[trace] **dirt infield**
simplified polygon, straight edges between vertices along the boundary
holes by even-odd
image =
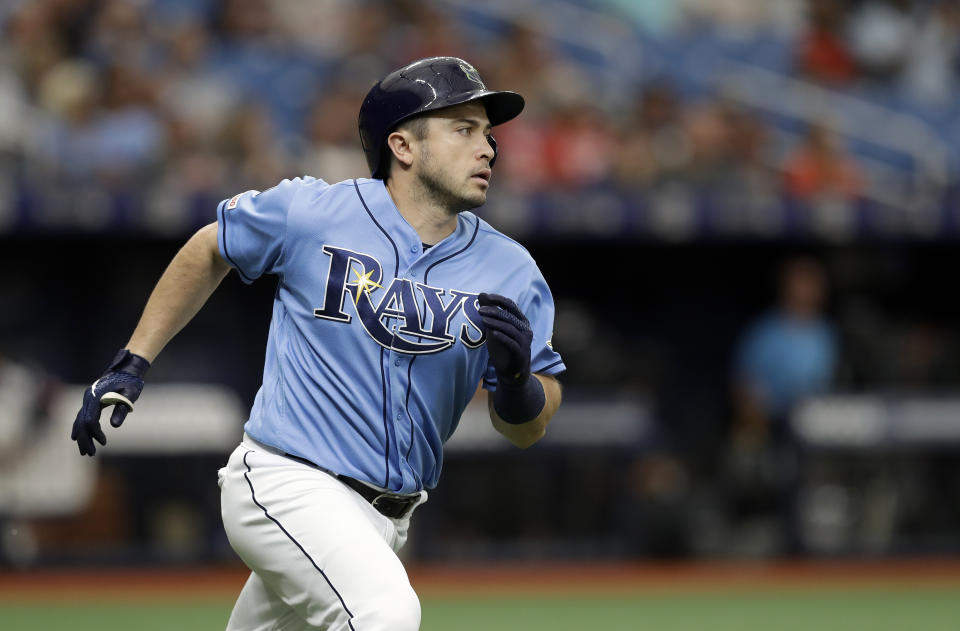
[[[834,585],[846,587],[889,586],[904,589],[935,586],[960,589],[960,559],[890,561],[741,563],[655,563],[496,565],[415,565],[410,568],[411,581],[420,594],[451,595],[527,591],[594,593],[669,592],[748,590],[820,589]],[[240,566],[209,568],[167,569],[71,569],[0,572],[0,601],[60,600],[69,601],[109,598],[205,599],[231,597],[239,593],[248,573]]]

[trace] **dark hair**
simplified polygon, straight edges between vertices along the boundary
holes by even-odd
[[[405,120],[398,124],[394,130],[405,129],[410,131],[418,141],[423,141],[427,136],[428,114],[422,114]],[[389,157],[386,172],[383,179],[386,180],[389,176],[395,161],[395,157],[388,145],[383,149]]]

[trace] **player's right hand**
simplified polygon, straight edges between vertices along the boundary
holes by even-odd
[[[144,385],[143,377],[151,365],[146,359],[124,349],[119,351],[103,375],[85,390],[82,406],[73,425],[71,436],[78,444],[80,454],[92,456],[96,453],[95,440],[102,445],[106,445],[106,437],[100,425],[100,417],[102,409],[111,405],[115,406],[111,416],[111,426],[118,427],[122,424],[128,412],[133,411],[133,404],[140,395]]]

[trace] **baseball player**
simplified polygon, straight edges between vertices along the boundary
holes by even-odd
[[[247,284],[267,273],[278,278],[262,379],[241,442],[219,474],[223,521],[231,546],[252,571],[229,619],[228,630],[315,629],[402,631],[420,628],[420,604],[396,553],[405,542],[411,515],[439,480],[445,443],[480,383],[489,392],[489,414],[495,428],[520,448],[537,442],[560,403],[560,387],[554,376],[566,367],[550,345],[554,306],[550,290],[529,252],[469,211],[485,202],[498,149],[489,129],[520,114],[525,102],[517,93],[487,90],[476,70],[461,58],[440,57],[421,60],[388,74],[369,91],[359,111],[360,138],[373,177],[330,184],[310,176],[286,180],[264,192],[246,191],[220,203],[216,222],[199,230],[178,253],[160,279],[128,344],[86,392],[71,435],[84,455],[107,443],[99,422],[101,409],[114,404],[110,425],[118,428],[142,391],[146,371],[167,342],[192,318],[232,267]]]

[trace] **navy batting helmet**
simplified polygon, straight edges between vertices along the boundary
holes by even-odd
[[[373,178],[384,179],[389,163],[389,150],[386,145],[387,138],[400,122],[422,113],[479,99],[484,103],[491,125],[497,125],[516,117],[524,108],[524,99],[517,93],[506,91],[491,91],[487,89],[475,68],[464,60],[454,57],[434,57],[420,60],[392,72],[370,89],[359,111],[359,129],[361,142]],[[490,143],[494,150],[491,167],[496,157],[496,144],[491,136]]]

